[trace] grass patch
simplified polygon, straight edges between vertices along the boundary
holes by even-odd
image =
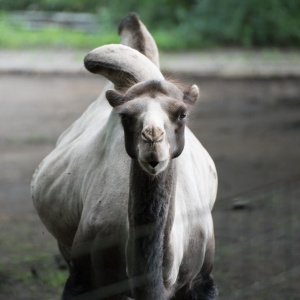
[[[67,279],[68,275],[68,271],[66,270],[50,270],[44,274],[44,276],[42,280],[45,285],[56,289],[62,289]]]
[[[117,33],[117,28],[114,27],[104,26],[103,30],[93,33],[87,33],[72,29],[69,29],[57,26],[49,26],[34,30],[27,29],[20,24],[10,22],[7,17],[3,12],[0,16],[0,48],[12,49],[49,48],[80,48],[84,49],[89,48],[95,48],[107,44],[120,43],[120,39]],[[187,38],[183,30],[175,28],[168,30],[153,30],[152,33],[160,50],[166,50],[179,51],[181,50],[211,46],[203,43],[203,39]]]
[[[6,293],[11,293],[12,288],[15,295],[19,294],[21,290],[26,289],[33,299],[54,299],[54,297],[46,296],[42,298],[35,297],[35,295],[46,293],[50,295],[60,294],[68,275],[68,271],[60,268],[57,264],[55,256],[51,251],[40,250],[36,245],[32,243],[30,237],[33,231],[30,225],[22,222],[21,224],[1,223],[3,229],[0,234],[1,255],[2,259],[0,263],[0,297]]]
[[[76,47],[77,48],[93,48],[103,44],[118,43],[119,39],[116,32],[110,31],[99,34],[88,34],[77,30],[73,30],[54,26],[45,27],[38,30],[29,30],[16,23],[14,24],[9,22],[5,14],[0,14],[0,47],[4,48],[17,49],[43,47],[66,48]]]
[[[34,293],[37,290],[45,289],[49,291],[61,291],[68,277],[68,270],[60,270],[55,264],[53,256],[45,253],[34,253],[36,254],[18,255],[12,255],[10,258],[10,262],[7,262],[0,264],[0,280],[1,278],[0,289],[2,291],[17,283],[21,286],[25,286]],[[5,277],[7,280],[3,280]]]

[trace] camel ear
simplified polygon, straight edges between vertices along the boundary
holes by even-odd
[[[183,101],[187,104],[189,105],[193,105],[197,100],[199,98],[200,94],[198,86],[194,84],[187,90],[184,93]]]
[[[124,96],[120,93],[114,90],[107,90],[106,93],[106,97],[111,106],[114,107],[121,105],[124,103],[125,103],[124,98]]]
[[[148,80],[163,80],[164,78],[159,69],[146,57],[138,51],[126,46],[117,44],[112,44],[96,48],[85,56],[84,63],[87,70],[93,73],[102,75],[114,83],[116,90],[125,91],[136,83]]]

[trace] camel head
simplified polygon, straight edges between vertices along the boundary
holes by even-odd
[[[147,48],[144,54],[128,46],[116,44],[106,45],[95,49],[86,56],[84,62],[86,67],[90,72],[103,75],[114,84],[115,89],[106,91],[106,97],[115,112],[119,114],[124,131],[126,151],[131,158],[137,160],[144,171],[155,176],[167,167],[170,160],[179,156],[184,149],[184,131],[188,112],[199,96],[198,86],[194,85],[184,91],[172,83],[166,81],[158,68],[158,52],[154,41],[140,22],[140,33],[144,38]],[[121,27],[123,41],[130,41],[132,36],[136,36],[135,30],[126,31]],[[134,40],[129,44],[134,46]]]
[[[190,109],[197,99],[199,94],[198,88],[195,84],[183,92],[175,85],[167,81],[155,80],[149,80],[134,85],[123,94],[115,90],[108,90],[105,95],[110,104],[120,116],[125,138],[125,147],[128,154],[132,159],[137,159],[143,170],[150,174],[155,175],[161,172],[167,167],[170,160],[179,156],[183,150],[184,146],[184,132],[187,116]]]

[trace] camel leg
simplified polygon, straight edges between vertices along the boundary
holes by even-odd
[[[203,276],[199,274],[199,278],[198,279],[198,275],[191,286],[186,285],[181,289],[177,292],[172,300],[213,300],[217,299],[218,292],[213,279],[212,275],[210,273],[207,277],[203,277]]]
[[[213,236],[207,245],[203,265],[201,270],[192,283],[191,287],[188,293],[189,297],[186,299],[201,300],[213,300],[217,298],[218,293],[212,274],[213,265],[215,250],[215,241]]]
[[[174,299],[179,300],[213,300],[217,298],[218,293],[213,277],[211,273],[213,268],[213,264],[215,248],[214,244],[215,244],[213,236],[207,246],[205,254],[204,262],[201,270],[191,283],[187,284],[180,290],[175,294]]]
[[[85,265],[84,269],[79,267],[78,261],[70,261],[69,266],[69,276],[66,282],[61,299],[64,300],[77,300],[93,299],[83,295],[91,290],[90,283],[91,274],[87,267],[90,261],[89,257],[80,257],[80,263]]]
[[[213,300],[217,298],[218,292],[214,282],[213,276],[210,274],[205,277],[204,278],[201,274],[201,279],[198,281],[194,282],[192,288],[188,291],[187,296],[185,299],[196,300]]]
[[[126,276],[125,267],[121,268],[122,264],[121,263],[122,259],[121,250],[124,249],[124,245],[119,243],[122,239],[108,234],[98,233],[97,237],[87,240],[82,240],[82,235],[78,235],[74,244],[72,251],[72,258],[70,271],[70,275],[66,283],[63,295],[62,300],[123,300],[128,299],[121,294],[129,289],[129,283],[126,284],[127,274]],[[88,241],[92,239],[92,243]],[[124,269],[123,273],[120,271]]]
[[[81,277],[74,264],[71,260],[71,253],[68,248],[64,247],[65,246],[59,243],[58,244],[59,250],[60,252],[67,264],[69,272],[69,276],[65,284],[63,292],[61,299],[64,300],[69,300],[74,299],[80,294],[86,290],[80,282],[83,281],[79,278]]]
[[[129,298],[120,294],[116,294],[115,291],[108,293],[112,296],[106,296],[107,292],[105,289],[106,286],[102,287],[99,286],[100,283],[94,283],[95,279],[91,273],[91,269],[88,267],[83,267],[79,265],[77,260],[77,265],[72,261],[70,265],[70,274],[68,279],[65,285],[63,293],[61,300],[129,300]],[[88,266],[90,261],[90,257],[80,257],[80,264],[82,263],[83,265]],[[103,273],[107,274],[105,285],[110,279],[109,273],[106,269]],[[101,285],[104,283],[102,281]]]

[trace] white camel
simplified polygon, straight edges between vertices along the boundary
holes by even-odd
[[[121,23],[119,29],[122,45],[108,45],[97,48],[85,57],[85,66],[91,72],[103,75],[112,82],[73,125],[61,135],[54,150],[43,160],[33,177],[32,186],[33,202],[42,221],[58,242],[60,250],[68,264],[70,274],[65,286],[62,299],[126,299],[131,298],[143,300],[190,299],[215,299],[217,293],[211,273],[214,259],[214,235],[211,211],[217,194],[217,177],[214,163],[207,152],[186,125],[187,115],[200,94],[196,84],[185,89],[165,80],[159,69],[158,50],[152,37],[138,17],[132,12]]]

